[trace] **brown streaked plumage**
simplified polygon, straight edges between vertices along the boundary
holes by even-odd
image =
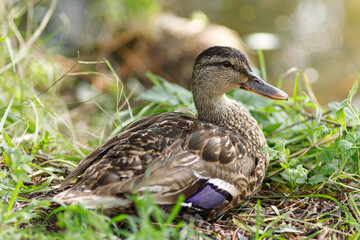
[[[244,54],[233,48],[216,46],[208,49],[201,53],[195,61],[192,79],[192,88],[195,105],[198,111],[198,118],[178,111],[153,115],[134,122],[127,126],[115,137],[96,149],[78,164],[77,168],[63,181],[62,188],[67,186],[73,178],[79,177],[75,184],[69,189],[55,196],[55,199],[68,203],[82,203],[89,208],[100,206],[109,212],[130,207],[132,202],[126,195],[138,192],[140,197],[148,190],[157,203],[165,205],[174,204],[181,193],[187,197],[183,205],[197,210],[211,210],[211,213],[217,216],[249,199],[262,183],[268,163],[268,156],[260,150],[267,144],[264,136],[256,121],[239,103],[226,97],[225,93],[234,89],[245,89],[273,99],[286,100],[287,94],[266,83],[253,73]]]

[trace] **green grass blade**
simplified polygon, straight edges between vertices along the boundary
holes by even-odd
[[[18,181],[10,199],[9,204],[7,208],[6,215],[5,217],[8,217],[14,205],[21,188],[21,187],[23,184],[23,182],[22,181]]]
[[[278,79],[277,88],[281,89],[282,87],[283,81],[284,79],[283,74],[280,74],[279,78]]]
[[[295,107],[297,104],[298,91],[299,85],[299,78],[300,74],[297,72],[295,79],[295,81],[293,93],[293,100]]]
[[[1,119],[0,124],[0,134],[3,131],[5,123],[6,120],[11,108],[15,95],[14,94],[10,101],[10,103],[9,103],[7,108],[4,114]]]
[[[7,36],[5,39],[6,45],[8,49],[12,65],[14,75],[16,72],[16,67],[15,67],[16,65],[14,59],[14,57],[12,45],[10,40]]]
[[[177,216],[181,209],[182,208],[181,203],[185,200],[185,196],[184,195],[180,195],[172,210],[167,219],[165,223],[165,225],[167,225],[171,224],[174,220],[176,216]]]
[[[256,231],[255,235],[256,233],[255,239],[259,239],[260,224],[261,218],[261,206],[260,199],[257,200],[256,209]]]
[[[266,64],[264,55],[262,50],[259,49],[258,51],[259,61],[260,68],[261,74],[262,79],[265,81],[267,81],[267,77]]]

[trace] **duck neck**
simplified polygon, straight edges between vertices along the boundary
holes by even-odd
[[[209,122],[225,128],[232,131],[237,135],[242,137],[242,138],[252,142],[260,147],[262,147],[266,145],[265,137],[257,122],[243,106],[237,102],[228,98],[225,94],[224,94],[211,98],[210,98],[205,95],[201,96],[197,95],[194,99],[195,105],[198,111],[198,116],[199,120]]]

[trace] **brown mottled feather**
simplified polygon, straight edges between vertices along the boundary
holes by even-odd
[[[160,117],[160,113],[149,117],[146,117],[131,123],[123,129],[121,133],[109,140],[99,147],[90,153],[87,157],[83,159],[72,173],[68,175],[64,182],[61,184],[60,188],[64,188],[70,184],[71,180],[80,175],[83,174],[86,169],[91,165],[99,160],[102,156],[106,154],[108,150],[123,141],[133,133],[139,131],[137,130],[145,129],[154,122],[155,122],[158,117]]]
[[[250,198],[261,184],[268,164],[268,156],[260,150],[266,145],[264,136],[255,119],[238,103],[225,97],[225,93],[240,86],[245,86],[254,77],[245,56],[237,50],[224,47],[214,47],[203,52],[197,59],[194,66],[192,85],[195,105],[199,113],[197,118],[188,114],[176,112],[158,114],[135,121],[122,130],[117,136],[111,139],[88,155],[65,180],[61,187],[67,187],[73,178],[79,177],[75,184],[69,189],[59,194],[54,198],[69,203],[75,203],[80,202],[90,208],[95,208],[99,204],[110,211],[129,207],[132,201],[126,198],[126,194],[137,193],[141,197],[145,191],[149,191],[153,198],[160,204],[174,204],[180,194],[185,195],[186,199],[191,199],[185,204],[208,204],[202,197],[210,197],[210,207],[205,209],[213,209],[212,213],[218,215],[240,204]],[[275,91],[277,99],[285,99],[286,94],[270,86],[270,90]],[[231,68],[222,64],[224,60],[232,62]],[[213,206],[211,200],[212,196],[219,199]],[[267,95],[263,91],[258,94]],[[261,79],[255,79],[262,84]]]

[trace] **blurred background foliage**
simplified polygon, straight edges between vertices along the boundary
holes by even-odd
[[[280,75],[292,67],[297,67],[306,73],[321,104],[345,98],[359,70],[360,62],[360,3],[356,0],[296,0],[292,1],[278,0],[263,1],[259,0],[248,0],[234,1],[228,0],[214,1],[196,0],[170,1],[154,0],[123,0],[119,1],[103,0],[58,1],[53,15],[42,36],[54,35],[45,43],[47,47],[51,46],[54,52],[62,54],[51,58],[67,67],[68,60],[76,58],[79,50],[81,60],[108,59],[124,82],[136,76],[147,87],[152,83],[143,76],[148,70],[188,88],[193,60],[200,51],[213,44],[231,45],[246,50],[250,56],[256,55],[258,48],[263,49],[268,67],[268,78],[270,82],[276,83]],[[29,26],[35,26],[42,18],[50,1],[25,1],[27,6],[22,9],[17,8],[22,1],[3,1],[2,17],[5,21],[9,12],[16,24],[29,35]],[[96,76],[97,80],[93,80],[92,86],[107,88],[107,82]],[[284,90],[292,89],[293,77],[284,80]],[[235,31],[215,27],[214,24],[222,25]],[[176,15],[166,15],[171,12]],[[34,69],[37,64],[31,64]],[[30,13],[25,11],[31,8]],[[3,29],[2,34],[7,34]]]
[[[316,94],[321,104],[345,98],[359,69],[360,63],[360,3],[356,0],[296,0],[292,1],[278,0],[263,1],[259,0],[249,0],[233,1],[229,0],[213,1],[198,0],[170,1],[153,0],[91,1],[76,1],[64,0],[59,2],[53,19],[48,28],[49,32],[62,28],[56,35],[57,43],[62,49],[65,56],[75,56],[78,49],[83,57],[96,55],[99,59],[106,57],[113,61],[116,70],[118,64],[122,68],[117,70],[125,80],[135,73],[142,75],[144,71],[149,70],[187,87],[193,58],[206,47],[198,33],[205,33],[207,45],[220,44],[242,45],[250,55],[256,54],[258,48],[264,49],[268,67],[269,81],[275,84],[279,75],[285,72],[292,67],[297,67],[305,71],[313,85]],[[219,24],[234,30],[244,44],[234,43],[233,35],[217,29],[207,34],[207,29],[212,24]],[[164,17],[164,13],[171,12],[178,16],[188,18],[190,22],[184,22]],[[285,89],[290,89],[293,84],[292,79],[285,79],[284,84]],[[182,66],[189,62],[189,67],[176,71],[171,69],[179,67],[179,61]]]

